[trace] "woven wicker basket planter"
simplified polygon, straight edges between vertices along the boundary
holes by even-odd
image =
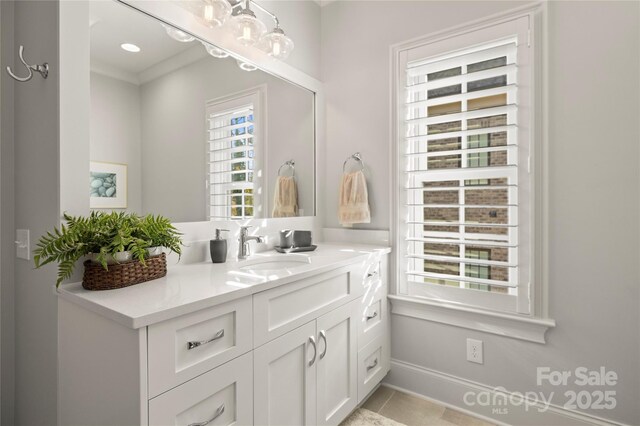
[[[144,265],[137,260],[133,260],[116,264],[108,265],[108,270],[105,270],[101,265],[88,260],[83,263],[85,268],[82,285],[86,290],[108,290],[122,288],[163,277],[167,274],[166,261],[166,256],[164,253],[145,260],[146,265]]]

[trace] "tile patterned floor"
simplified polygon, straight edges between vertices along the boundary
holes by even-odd
[[[492,424],[480,419],[475,418],[463,413],[428,401],[417,397],[400,392],[384,386],[380,386],[361,407],[364,408],[408,426],[493,426]]]

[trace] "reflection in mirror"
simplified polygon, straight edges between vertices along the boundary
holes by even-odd
[[[314,215],[315,210],[315,132],[314,96],[312,92],[238,61],[226,52],[115,1],[91,2],[91,160],[91,208],[122,209],[142,214],[161,214],[176,222]],[[292,160],[295,168],[281,166]]]

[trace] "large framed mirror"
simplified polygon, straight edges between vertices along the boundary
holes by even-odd
[[[256,67],[201,39],[117,1],[90,2],[90,50],[91,70],[90,153],[91,167],[89,183],[91,208],[124,210],[144,214],[161,214],[176,222],[190,222],[315,215],[316,205],[315,187],[316,103],[314,92]]]

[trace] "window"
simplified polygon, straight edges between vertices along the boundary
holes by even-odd
[[[245,219],[254,217],[256,205],[256,147],[259,141],[258,132],[259,122],[256,109],[259,104],[259,95],[257,93],[209,103],[206,108],[207,126],[208,172],[208,219]]]
[[[520,314],[531,314],[532,278],[532,178],[529,168],[531,133],[533,127],[531,98],[533,53],[529,45],[529,15],[404,49],[398,54],[398,179],[400,190],[396,229],[399,237],[398,262],[398,294],[485,309]]]

